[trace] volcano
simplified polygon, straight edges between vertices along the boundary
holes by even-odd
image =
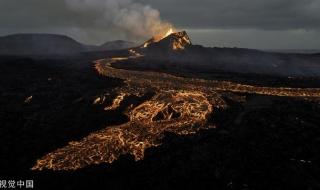
[[[130,65],[130,68],[135,67],[139,67],[139,69],[144,69],[161,70],[161,68],[170,68],[168,72],[189,74],[196,71],[209,74],[213,72],[224,73],[233,73],[242,75],[253,74],[283,77],[320,77],[320,66],[319,64],[320,58],[319,54],[312,54],[308,55],[298,54],[273,53],[260,50],[241,48],[215,47],[206,47],[199,45],[193,45],[186,31],[176,32],[169,32],[165,35],[152,38],[133,50],[139,54],[136,55],[144,55],[144,60],[139,60],[139,66]]]
[[[172,30],[170,30],[165,36],[161,37],[154,37],[148,40],[139,47],[142,48],[153,49],[172,50],[182,50],[186,48],[187,47],[192,45],[191,41],[186,31],[176,32],[172,32]]]

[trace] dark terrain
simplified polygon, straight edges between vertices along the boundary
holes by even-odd
[[[177,76],[189,78],[198,78],[210,80],[226,81],[235,82],[251,85],[259,86],[280,87],[305,88],[320,88],[320,76],[309,76],[305,77],[301,76],[276,76],[271,74],[245,73],[240,73],[233,71],[227,71],[216,69],[207,69],[203,66],[190,63],[183,63],[179,61],[173,61],[168,59],[160,60],[151,56],[147,57],[138,58],[135,60],[126,61],[126,60],[117,63],[112,67],[119,68],[123,68],[128,70],[149,71],[159,71]]]
[[[4,179],[35,179],[35,188],[44,189],[68,189],[84,187],[90,188],[121,189],[141,188],[146,189],[165,189],[171,187],[181,188],[254,189],[320,189],[320,154],[319,150],[320,142],[320,105],[318,99],[310,99],[262,96],[245,94],[224,93],[223,97],[229,106],[225,111],[217,110],[210,121],[217,128],[204,131],[192,136],[179,136],[168,133],[162,146],[147,150],[144,161],[135,162],[131,156],[123,156],[112,164],[103,164],[86,168],[72,172],[55,172],[51,171],[33,172],[30,169],[38,158],[51,151],[63,146],[73,140],[78,140],[92,132],[110,125],[126,122],[127,118],[119,111],[105,112],[101,106],[91,104],[97,96],[109,92],[124,84],[119,80],[100,76],[96,74],[91,60],[98,58],[99,54],[94,58],[88,58],[89,55],[77,57],[54,58],[0,57],[0,123],[1,146],[0,176]],[[31,102],[24,103],[25,99],[32,95]]]

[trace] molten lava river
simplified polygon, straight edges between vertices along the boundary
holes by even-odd
[[[93,164],[110,163],[118,159],[120,155],[131,154],[137,161],[144,158],[144,152],[147,148],[160,146],[165,132],[170,132],[180,135],[188,135],[196,133],[200,130],[204,130],[216,127],[207,123],[209,117],[214,117],[215,110],[219,108],[224,109],[227,105],[219,94],[223,91],[240,92],[279,96],[320,97],[320,90],[316,89],[302,89],[258,87],[227,82],[202,80],[202,79],[183,78],[163,73],[139,71],[132,71],[121,69],[117,69],[111,66],[120,61],[137,58],[143,56],[130,49],[131,56],[127,57],[105,59],[96,61],[95,68],[99,74],[106,76],[123,79],[126,85],[114,91],[118,94],[114,99],[112,103],[105,108],[106,111],[115,110],[119,108],[125,100],[131,96],[141,98],[152,92],[151,97],[141,103],[128,105],[124,112],[129,117],[129,122],[116,126],[111,126],[93,133],[79,141],[70,143],[64,147],[56,150],[44,156],[37,161],[32,170],[41,170],[45,169],[60,170],[76,170]],[[105,97],[98,97],[94,103],[97,104],[103,104]]]

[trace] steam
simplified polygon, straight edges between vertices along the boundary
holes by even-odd
[[[109,30],[118,31],[122,33],[129,39],[144,39],[152,36],[161,35],[165,35],[167,31],[171,28],[173,28],[171,24],[161,19],[159,11],[149,6],[134,2],[131,0],[65,0],[68,8],[69,9],[82,15],[94,15],[92,21],[95,26],[103,28],[108,28]]]

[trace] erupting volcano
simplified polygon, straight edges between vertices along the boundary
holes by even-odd
[[[174,50],[180,50],[185,49],[186,46],[188,46],[192,45],[191,41],[186,31],[177,32],[173,32],[173,29],[171,29],[163,36],[154,37],[150,39],[144,43],[139,47],[144,48],[162,48]]]
[[[319,20],[320,0],[203,1],[91,0],[60,0],[47,2],[39,0],[0,0],[1,27],[0,40],[0,189],[102,189],[111,190],[144,189],[160,190],[171,189],[268,190],[320,190],[320,40]]]
[[[142,46],[127,50],[128,57],[114,57],[95,61],[95,68],[98,73],[104,76],[121,79],[125,82],[125,86],[114,90],[115,97],[114,97],[111,105],[104,101],[111,98],[108,94],[96,99],[93,103],[105,106],[105,112],[120,110],[128,117],[129,121],[125,124],[113,126],[109,126],[104,129],[97,131],[78,141],[73,141],[64,147],[47,154],[38,160],[32,169],[37,170],[49,169],[56,170],[76,170],[94,164],[111,163],[118,159],[121,155],[130,154],[134,156],[135,160],[142,160],[144,157],[144,153],[147,148],[156,147],[161,145],[166,132],[174,133],[177,135],[191,135],[203,130],[215,128],[215,124],[209,124],[208,120],[215,117],[216,110],[220,109],[224,109],[228,106],[222,97],[223,92],[243,93],[276,96],[315,97],[320,97],[320,89],[304,89],[261,87],[241,84],[224,81],[207,80],[192,78],[185,78],[159,72],[141,71],[128,70],[116,67],[123,62],[127,62],[131,65],[135,65],[135,61],[143,61],[150,51],[143,50],[169,50],[173,52],[180,51],[184,51],[186,47],[192,46],[191,40],[185,31],[173,33],[171,29],[167,34],[161,37],[155,37],[145,42]],[[133,97],[137,100],[130,104],[124,103],[128,100]],[[138,52],[142,51],[143,55]]]

